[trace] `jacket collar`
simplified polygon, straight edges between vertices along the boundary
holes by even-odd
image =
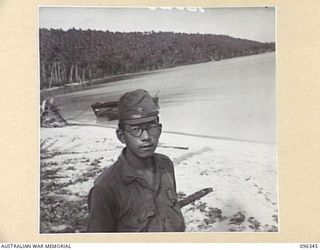
[[[140,175],[134,168],[127,160],[125,156],[125,152],[126,148],[124,148],[121,153],[118,160],[120,164],[119,163],[120,171],[120,176],[123,183],[127,185],[133,183],[131,182],[137,181],[144,186],[145,186],[147,182],[146,181],[144,178],[144,176]],[[161,167],[158,159],[157,154],[154,154],[153,159],[155,169],[155,173],[159,172],[159,167]]]

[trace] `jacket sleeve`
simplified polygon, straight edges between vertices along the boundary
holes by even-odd
[[[116,232],[116,223],[112,207],[112,203],[110,198],[103,188],[99,186],[94,186],[90,191],[88,197],[89,216],[87,232]]]

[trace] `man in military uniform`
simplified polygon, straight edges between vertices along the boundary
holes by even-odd
[[[111,166],[105,169],[101,175],[96,179],[94,186],[90,191],[88,198],[89,214],[88,232],[171,232],[184,231],[185,227],[184,220],[177,199],[175,178],[173,164],[171,160],[166,156],[155,152],[161,132],[162,126],[159,122],[159,107],[153,100],[147,91],[139,89],[135,91],[125,93],[120,99],[118,104],[119,114],[119,125],[116,132],[119,140],[126,145],[122,151],[117,161]]]

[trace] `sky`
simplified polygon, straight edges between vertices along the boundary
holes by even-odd
[[[213,34],[225,35],[262,42],[275,42],[275,7],[260,7],[212,8],[192,8],[180,7],[176,8],[162,7],[154,7],[150,8],[146,7],[46,7],[44,6],[39,8],[39,27],[67,30],[71,28],[81,29],[85,30],[89,29],[128,32],[138,31],[142,32],[147,31],[162,31],[190,33]]]

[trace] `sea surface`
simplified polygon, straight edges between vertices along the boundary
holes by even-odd
[[[59,108],[61,113],[68,121],[89,124],[98,124],[104,126],[116,126],[116,121],[110,121],[96,117],[90,107],[92,103],[117,100],[124,92],[140,88],[146,89],[153,95],[159,95],[160,117],[164,132],[180,133],[198,136],[276,144],[276,127],[275,72],[275,52],[263,54],[241,57],[218,61],[175,67],[136,76],[129,79],[102,84],[83,91],[56,96],[55,103]]]

